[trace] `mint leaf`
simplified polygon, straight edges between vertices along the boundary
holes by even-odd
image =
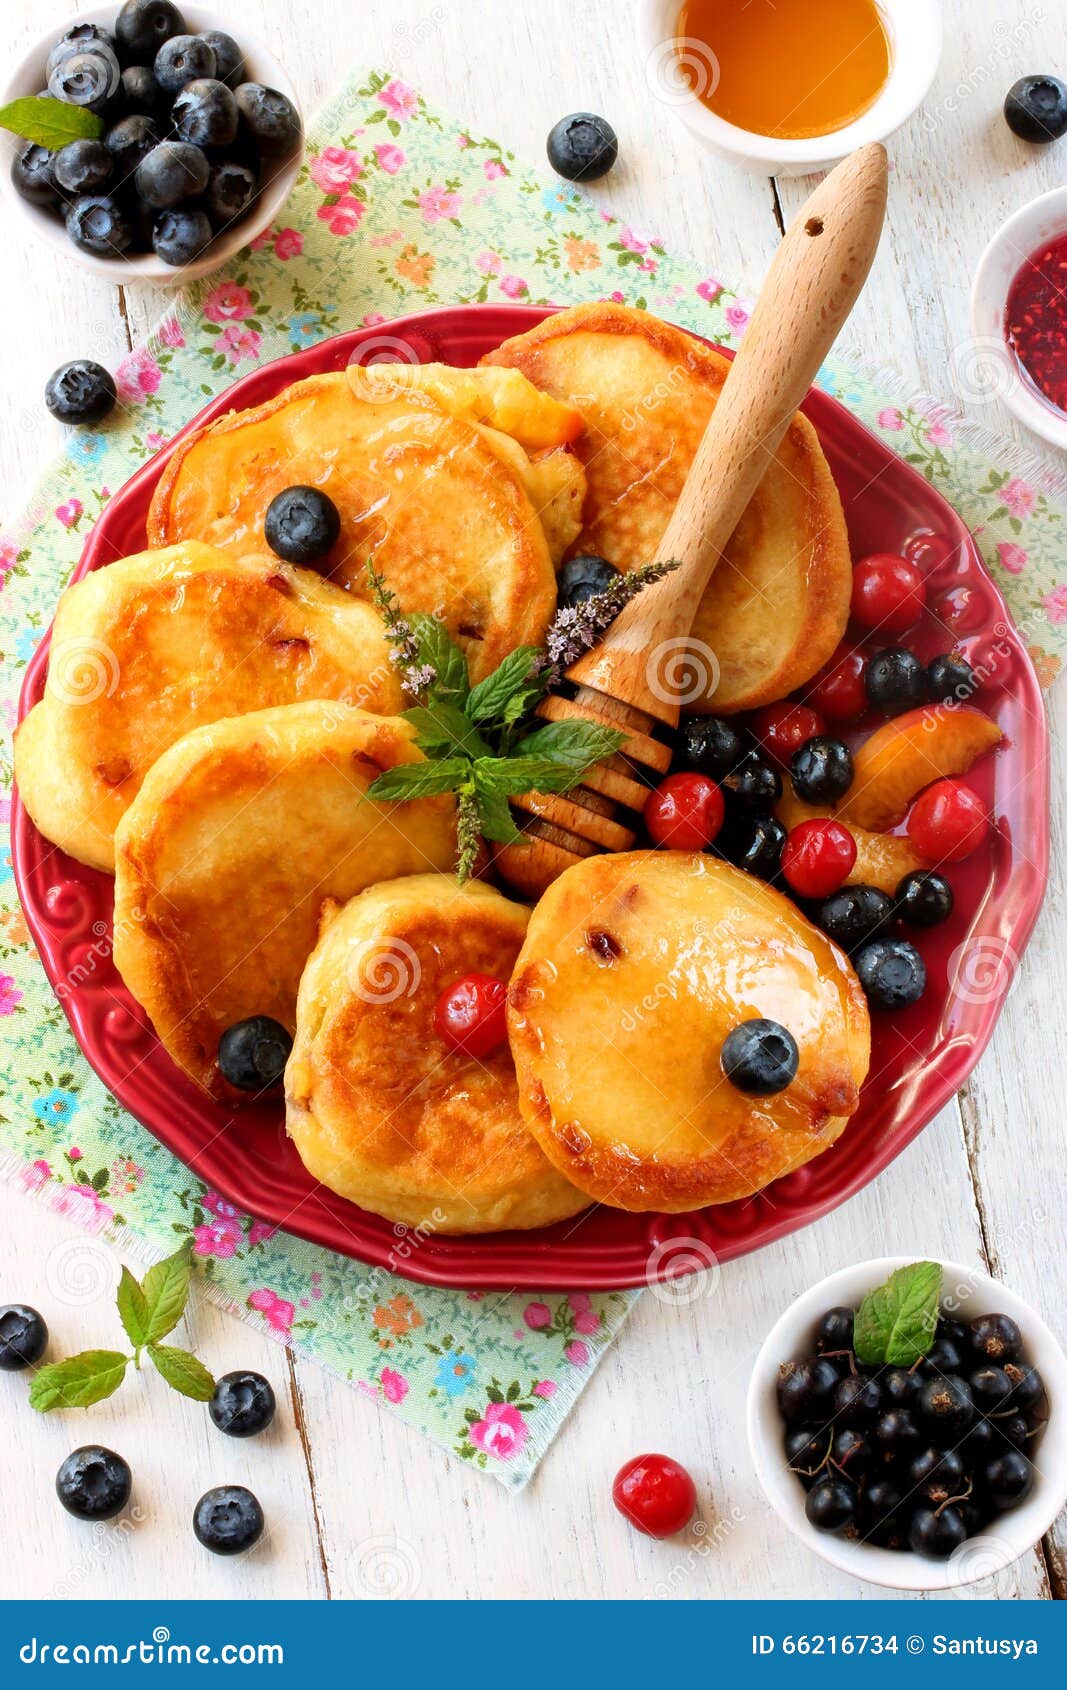
[[[528,696],[531,691],[529,684],[532,673],[542,655],[538,647],[520,646],[505,657],[496,670],[473,688],[465,706],[466,713],[472,721],[479,722],[502,716],[513,699]],[[536,688],[535,695],[544,689]]]
[[[461,708],[449,702],[439,702],[432,698],[428,705],[413,707],[403,712],[403,719],[412,724],[416,731],[416,744],[428,757],[460,751],[472,757],[492,754],[490,748]]]
[[[0,126],[33,143],[55,152],[75,139],[99,139],[104,133],[103,119],[92,112],[46,95],[19,98],[0,108]]]
[[[484,837],[498,843],[512,844],[525,842],[526,837],[518,828],[513,818],[506,796],[495,791],[491,785],[480,780],[476,771],[475,776],[475,797],[479,829]]]
[[[215,1380],[204,1364],[193,1354],[177,1347],[151,1343],[148,1347],[148,1353],[157,1370],[170,1386],[184,1396],[199,1401],[209,1401],[215,1392]]]
[[[141,1286],[145,1304],[145,1343],[150,1344],[168,1334],[180,1321],[186,1306],[191,1270],[191,1248],[186,1242],[176,1253],[148,1269]]]
[[[865,1297],[855,1317],[854,1351],[858,1361],[865,1364],[887,1364],[900,1367],[911,1367],[927,1353],[933,1341],[938,1315],[942,1277],[941,1265],[931,1262],[919,1262],[893,1271],[885,1284]]]
[[[430,761],[423,761],[400,764],[382,772],[369,787],[367,795],[376,800],[401,801],[455,791],[469,777],[470,763],[465,757],[453,757]]]
[[[435,617],[422,613],[412,613],[407,619],[414,635],[418,651],[418,663],[431,665],[437,675],[432,688],[434,700],[455,700],[462,704],[470,690],[467,662],[463,652],[452,640],[443,624]]]
[[[147,1304],[141,1286],[124,1264],[116,1294],[117,1309],[124,1329],[136,1352],[140,1351],[148,1341],[148,1328],[149,1320]]]
[[[38,1369],[31,1383],[29,1396],[30,1406],[43,1414],[59,1408],[87,1407],[112,1395],[122,1384],[129,1358],[120,1352],[94,1350],[79,1353],[63,1361],[47,1365]]]
[[[558,764],[568,764],[582,774],[594,763],[611,756],[626,742],[625,734],[592,722],[574,720],[551,723],[524,737],[513,749],[516,757],[541,757]]]

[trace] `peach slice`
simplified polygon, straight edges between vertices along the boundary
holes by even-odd
[[[925,861],[916,851],[909,839],[895,835],[872,832],[848,821],[847,826],[855,841],[857,850],[856,860],[846,880],[845,885],[866,885],[875,887],[890,895],[894,895],[901,880],[908,874],[926,867]],[[776,814],[784,826],[790,830],[803,820],[831,815],[830,808],[812,806],[800,801],[788,787],[776,806]]]
[[[903,818],[913,797],[940,777],[964,775],[981,756],[998,744],[1003,737],[997,725],[979,709],[934,703],[904,714],[879,727],[854,755],[854,784],[833,812],[840,821],[879,832],[892,828]]]

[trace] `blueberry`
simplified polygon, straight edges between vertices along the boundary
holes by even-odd
[[[720,780],[736,767],[745,753],[744,742],[734,727],[723,718],[712,716],[683,716],[680,728],[677,761],[682,768],[707,775],[716,780]]]
[[[967,1538],[967,1527],[957,1508],[934,1508],[924,1505],[916,1509],[912,1517],[908,1540],[913,1551],[927,1558],[943,1560],[952,1555]]]
[[[202,78],[188,82],[177,96],[172,109],[172,118],[178,138],[201,148],[224,148],[236,139],[238,125],[238,111],[234,94],[221,80]]]
[[[254,1016],[234,1024],[223,1032],[218,1047],[218,1065],[224,1079],[238,1090],[260,1092],[276,1085],[281,1081],[292,1046],[292,1037],[282,1025],[269,1017]]]
[[[215,57],[215,76],[232,88],[236,88],[245,78],[245,66],[241,49],[232,36],[220,31],[204,31],[202,37],[212,49]]]
[[[1019,1327],[1012,1318],[997,1312],[976,1317],[969,1325],[969,1339],[974,1355],[997,1365],[1015,1360],[1021,1352],[1023,1340]]]
[[[73,195],[96,194],[107,188],[112,178],[114,167],[113,155],[103,141],[77,138],[59,150],[54,157],[53,172],[57,186],[66,193]]]
[[[255,200],[258,186],[255,172],[238,163],[227,161],[212,168],[204,200],[206,210],[215,228],[221,228],[237,221],[248,212]]]
[[[926,692],[930,700],[944,702],[963,702],[972,697],[976,689],[976,680],[973,668],[960,656],[952,654],[935,657],[926,667]]]
[[[864,1541],[885,1547],[899,1543],[902,1537],[901,1513],[903,1502],[902,1492],[891,1480],[877,1479],[864,1486],[861,1510],[861,1528]]]
[[[191,264],[201,257],[213,238],[213,230],[206,213],[196,207],[180,206],[157,213],[152,228],[152,249],[163,262],[176,267]]]
[[[838,1382],[839,1372],[829,1360],[819,1357],[786,1363],[780,1367],[776,1390],[778,1406],[784,1420],[789,1424],[810,1424],[829,1417],[832,1407],[832,1398]]]
[[[897,938],[879,938],[864,946],[854,958],[856,972],[870,1003],[877,1007],[892,1010],[903,1008],[921,999],[926,985],[926,969],[919,952],[908,941]]]
[[[248,1437],[265,1430],[273,1420],[275,1412],[275,1395],[269,1382],[261,1374],[251,1371],[237,1371],[222,1376],[217,1382],[214,1394],[209,1404],[209,1414],[215,1426],[225,1434],[236,1437]]]
[[[196,1504],[193,1517],[194,1534],[200,1543],[215,1554],[230,1555],[241,1553],[253,1546],[262,1534],[264,1523],[262,1508],[254,1495],[243,1486],[228,1485],[216,1487],[206,1492]]]
[[[842,1531],[854,1521],[857,1511],[857,1493],[855,1487],[843,1479],[837,1478],[821,1479],[809,1492],[805,1504],[805,1513],[809,1522],[819,1530],[834,1533]]]
[[[998,1441],[1003,1442],[1025,1453],[1035,1434],[1035,1428],[1031,1427],[1024,1416],[1020,1414],[1010,1414],[1005,1418],[998,1418],[995,1422],[984,1419],[976,1423],[975,1431],[981,1426],[987,1428],[991,1435],[988,1440],[982,1442],[981,1452],[991,1459],[995,1453],[1000,1453],[993,1447]]]
[[[917,1490],[923,1501],[938,1506],[957,1496],[966,1489],[966,1464],[961,1454],[955,1449],[940,1449],[930,1445],[912,1458],[908,1470],[909,1489]]]
[[[997,1456],[985,1469],[983,1475],[984,1486],[995,1508],[999,1511],[1006,1511],[1016,1506],[1026,1498],[1032,1489],[1034,1473],[1030,1461],[1017,1450],[1010,1449]]]
[[[801,1427],[787,1431],[784,1444],[789,1469],[797,1475],[806,1489],[810,1488],[818,1473],[825,1468],[832,1437],[831,1427],[818,1428]]]
[[[547,152],[550,165],[557,174],[569,181],[584,182],[596,180],[612,169],[618,157],[618,144],[615,132],[606,120],[592,113],[578,112],[565,117],[554,125],[547,138]]]
[[[952,912],[954,901],[951,886],[943,876],[932,871],[916,871],[906,876],[897,886],[895,894],[895,913],[900,920],[908,925],[924,928],[935,926],[948,919]]]
[[[925,696],[925,672],[917,657],[905,647],[883,649],[869,660],[865,674],[866,691],[870,703],[887,716],[894,716],[922,704]]]
[[[89,49],[71,55],[57,64],[48,77],[48,92],[55,98],[98,114],[104,112],[121,88],[121,74],[117,58],[113,50],[103,41],[94,41]]]
[[[112,196],[80,196],[71,203],[67,212],[65,224],[67,235],[76,246],[92,255],[109,258],[120,258],[128,251],[133,239],[133,229],[130,219],[118,201]]]
[[[951,1376],[938,1376],[925,1381],[921,1389],[918,1401],[918,1415],[932,1435],[947,1439],[959,1439],[968,1431],[975,1418],[974,1404],[968,1386],[962,1378]]]
[[[201,37],[189,34],[177,34],[166,40],[156,54],[153,65],[155,80],[166,95],[176,95],[192,80],[214,78],[215,69],[214,54],[209,44]]]
[[[979,1413],[984,1415],[994,1413],[1006,1407],[1012,1391],[1012,1382],[1004,1369],[992,1364],[987,1364],[971,1373],[968,1382],[972,1397]]]
[[[859,1426],[872,1425],[885,1409],[884,1396],[879,1381],[875,1378],[849,1374],[840,1381],[835,1393],[833,1407],[835,1420],[846,1426]]]
[[[892,1408],[909,1408],[915,1403],[922,1383],[918,1375],[902,1368],[892,1368],[880,1375],[880,1383],[888,1405]]]
[[[959,1374],[965,1370],[964,1352],[952,1339],[938,1338],[932,1345],[923,1359],[921,1370],[924,1377],[932,1377],[938,1374]]]
[[[275,496],[268,507],[264,522],[264,536],[271,550],[287,562],[307,565],[322,559],[336,543],[340,532],[340,516],[332,500],[318,488],[297,485],[285,489]]]
[[[114,161],[115,167],[123,181],[133,176],[140,163],[159,143],[160,139],[151,117],[141,113],[124,117],[105,133],[104,145]]]
[[[1062,137],[1067,131],[1067,85],[1053,74],[1025,76],[1014,83],[1005,99],[1004,114],[1008,125],[1019,138],[1035,144],[1048,144]]]
[[[829,1310],[820,1318],[816,1330],[816,1346],[819,1351],[850,1351],[853,1345],[855,1312],[851,1307],[839,1306]]]
[[[841,740],[825,735],[810,738],[794,752],[791,761],[791,775],[794,791],[799,798],[812,804],[833,803],[847,792],[853,781],[853,760],[847,745]]]
[[[116,19],[115,32],[118,47],[125,63],[147,63],[153,61],[158,50],[168,39],[185,31],[185,22],[178,8],[167,0],[126,0]]]
[[[283,93],[254,82],[244,82],[237,87],[235,94],[243,129],[264,154],[280,154],[289,152],[299,144],[302,134],[300,117],[292,103]]]
[[[715,842],[719,852],[740,868],[767,882],[772,882],[780,876],[782,851],[787,837],[787,830],[776,818],[765,816],[736,816],[728,819],[728,824]]]
[[[148,65],[129,65],[122,71],[121,102],[128,115],[139,115],[156,116],[162,104],[161,92],[152,72]]]
[[[1005,1371],[1012,1384],[1010,1403],[1012,1408],[1025,1414],[1036,1408],[1044,1396],[1044,1384],[1041,1376],[1036,1368],[1025,1363],[1012,1361],[1005,1364]]]
[[[618,578],[619,573],[607,560],[595,555],[589,554],[573,558],[564,563],[559,570],[557,582],[557,608],[574,608],[607,588]]]
[[[16,1371],[36,1364],[44,1352],[48,1341],[48,1327],[39,1312],[28,1305],[10,1304],[0,1308],[0,1371]]]
[[[970,1429],[959,1447],[966,1463],[973,1468],[992,1459],[999,1452],[1003,1436],[1003,1428],[1008,1422],[995,1422],[986,1418],[978,1418]]]
[[[26,142],[19,147],[12,164],[11,180],[19,194],[30,203],[40,206],[49,207],[55,203],[57,188],[54,176],[54,153],[48,149],[34,143]]]
[[[97,421],[109,413],[116,401],[116,386],[111,374],[103,366],[91,360],[79,358],[56,369],[49,378],[45,390],[45,403],[50,413],[63,423],[78,424]]]
[[[863,946],[879,935],[887,928],[894,911],[893,901],[877,888],[859,885],[845,887],[833,894],[819,905],[815,918],[819,926],[843,949],[850,952]]]
[[[135,179],[136,191],[143,202],[156,210],[169,209],[185,200],[199,197],[207,187],[210,173],[208,160],[200,148],[184,142],[165,141],[152,149],[137,167]]]
[[[756,815],[767,815],[781,795],[782,783],[777,770],[755,750],[745,753],[733,770],[721,779],[724,795],[732,799],[737,808],[746,813]]]
[[[721,1064],[725,1076],[736,1089],[750,1096],[770,1096],[781,1092],[794,1080],[799,1066],[799,1052],[795,1041],[787,1029],[775,1021],[764,1018],[752,1018],[734,1027],[724,1040],[721,1053]]]
[[[873,1428],[874,1441],[892,1461],[912,1455],[922,1445],[923,1438],[912,1410],[907,1407],[897,1407],[888,1410],[879,1417]]]
[[[832,1442],[830,1460],[833,1467],[837,1472],[854,1481],[863,1478],[872,1467],[875,1457],[870,1443],[863,1431],[847,1425],[835,1431]]]
[[[71,57],[93,50],[100,43],[112,52],[116,51],[116,39],[107,31],[92,23],[82,23],[74,26],[66,31],[53,46],[49,53],[46,66],[46,79],[61,64]]]
[[[132,1482],[131,1470],[126,1461],[113,1451],[101,1446],[84,1446],[73,1451],[61,1464],[56,1477],[56,1492],[64,1508],[77,1518],[92,1521],[111,1519],[123,1509],[130,1497]]]
[[[949,1314],[942,1308],[940,1312],[935,1331],[935,1339],[944,1338],[957,1345],[961,1352],[966,1352],[970,1343],[969,1328],[965,1322]]]

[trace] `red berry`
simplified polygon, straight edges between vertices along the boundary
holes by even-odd
[[[809,898],[826,898],[843,884],[855,863],[857,852],[854,836],[844,826],[830,819],[816,818],[799,823],[790,833],[783,848],[781,866],[783,875],[790,886],[799,896]]]
[[[650,795],[644,812],[647,831],[654,844],[679,850],[700,851],[715,839],[722,825],[724,813],[723,795],[717,783],[705,775],[685,772],[668,775]]]
[[[692,1517],[696,1506],[696,1492],[693,1480],[685,1468],[668,1456],[652,1453],[633,1458],[620,1469],[614,1480],[612,1494],[616,1508],[640,1531],[655,1538],[665,1538],[683,1530]]]
[[[863,626],[884,633],[900,633],[911,627],[918,619],[925,605],[925,578],[915,563],[895,554],[875,553],[861,560],[854,568],[850,614]]]
[[[804,690],[806,702],[830,719],[837,721],[855,720],[865,714],[868,708],[865,680],[867,659],[864,653],[842,646],[829,661],[813,678]]]
[[[453,982],[439,996],[434,1013],[434,1027],[438,1035],[450,1048],[475,1058],[485,1058],[506,1041],[506,983],[495,977],[479,973],[470,973]]]
[[[783,764],[788,764],[794,751],[809,739],[826,733],[826,723],[819,713],[805,705],[785,701],[767,706],[754,713],[751,725],[753,734],[768,752]]]
[[[918,852],[928,862],[955,862],[967,857],[985,841],[989,830],[989,821],[985,806],[973,789],[958,781],[943,779],[926,788],[915,801],[907,820],[907,833]]]

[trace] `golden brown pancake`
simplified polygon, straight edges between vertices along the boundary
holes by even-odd
[[[212,721],[306,698],[333,698],[387,714],[405,707],[376,610],[313,574],[268,556],[238,558],[196,541],[115,561],[66,590],[56,613],[45,694],[16,731],[15,764],[20,796],[43,835],[79,860],[111,873],[114,867],[114,831],[155,759],[190,730]]]
[[[529,912],[489,886],[426,873],[372,887],[324,918],[322,935],[304,971],[299,993],[295,1044],[286,1070],[287,1127],[310,1175],[341,1195],[395,1222],[453,1235],[543,1226],[578,1213],[588,1201],[552,1167],[521,1122],[513,1061],[507,1044],[479,1060],[448,1048],[434,1029],[434,1009],[441,992],[464,974],[476,972],[508,979],[522,943]]]
[[[193,435],[175,452],[157,486],[149,515],[149,538],[157,546],[195,537],[237,553],[262,550],[264,513],[276,494],[295,483],[318,486],[332,498],[342,519],[339,541],[318,567],[331,581],[362,597],[368,596],[366,564],[372,560],[405,610],[438,614],[467,655],[473,680],[484,678],[515,645],[540,642],[555,605],[555,577],[549,543],[521,476],[491,444],[491,431],[449,414],[426,392],[407,392],[378,401],[365,395],[371,383],[350,384],[344,371],[307,378],[257,409],[227,415]],[[507,442],[511,451],[525,457],[517,443]]]
[[[845,956],[778,891],[709,856],[669,852],[635,852],[587,858],[557,879],[534,909],[509,992],[509,1030],[524,1120],[552,1163],[592,1199],[629,1210],[682,1211],[746,1197],[820,1154],[838,1138],[855,1109],[870,1060],[869,1019],[865,996]],[[721,1067],[722,1042],[740,1021],[766,1016],[789,1029],[799,1048],[799,1073],[786,1090],[767,1098],[748,1097],[726,1080]]]
[[[407,722],[324,700],[254,712],[193,730],[154,763],[116,831],[114,962],[175,1062],[216,1097],[226,1095],[216,1064],[217,1043],[225,1028],[254,1014],[268,1015],[293,1030],[300,975],[316,941],[320,910],[327,899],[345,900],[375,881],[451,866],[455,848],[453,802],[449,796],[380,804],[365,795],[381,770],[420,758]]]
[[[570,551],[594,552],[624,570],[652,560],[730,365],[726,359],[682,331],[642,311],[608,303],[571,306],[487,355],[485,363],[518,368],[539,388],[581,411],[587,427],[575,445],[588,479],[583,528]],[[812,426],[797,414],[709,583],[692,634],[715,658],[699,657],[693,689],[705,675],[708,688],[685,702],[690,710],[731,714],[779,699],[808,680],[832,653],[845,630],[851,586],[850,553],[840,498]]]

